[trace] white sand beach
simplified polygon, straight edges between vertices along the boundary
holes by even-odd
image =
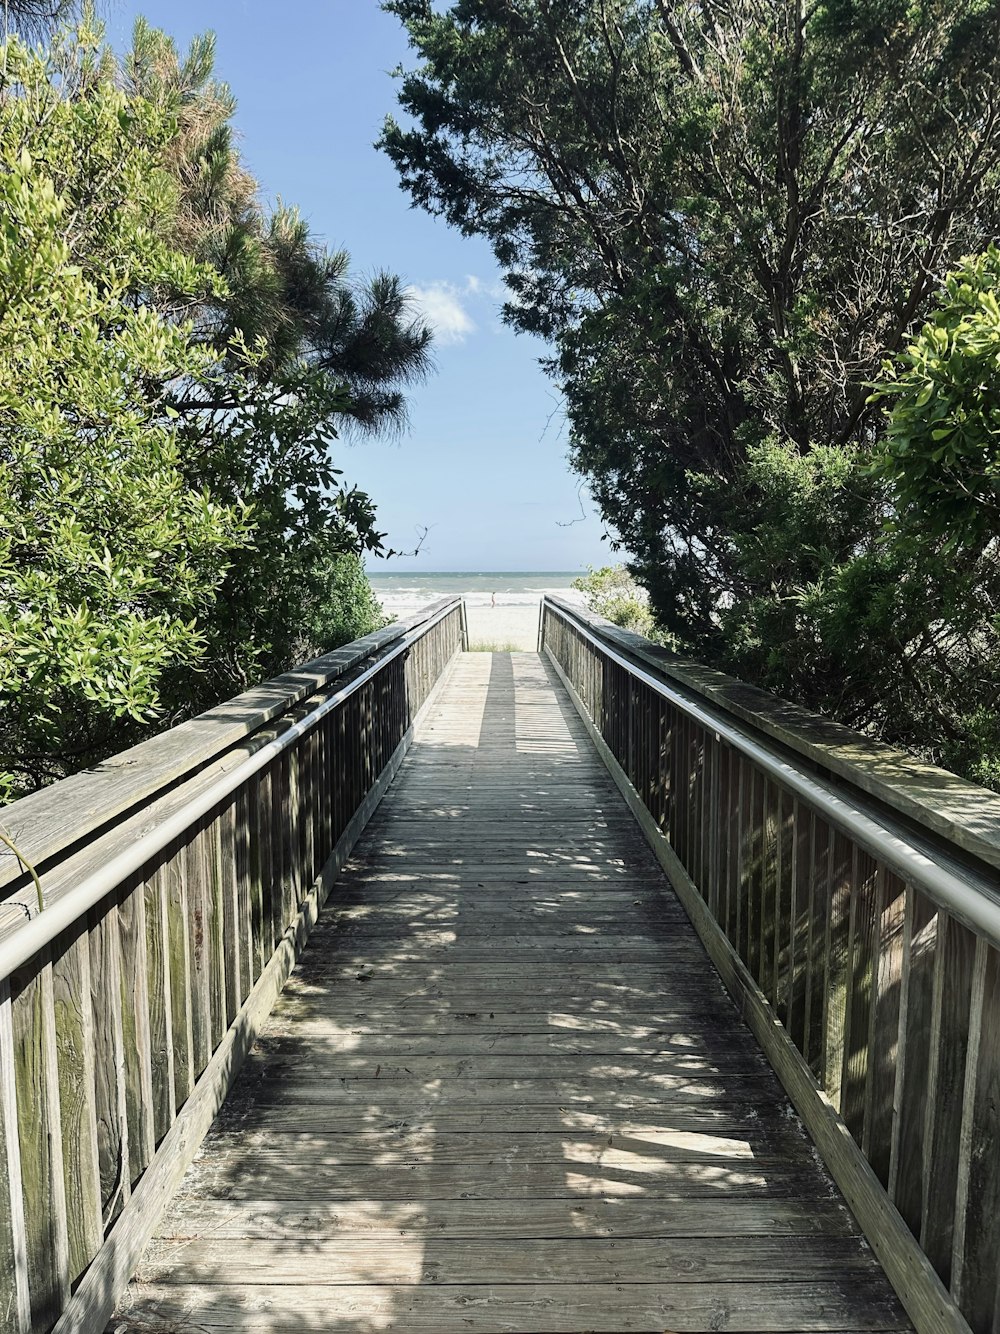
[[[499,603],[492,607],[487,600],[484,606],[479,594],[474,601],[467,597],[467,614],[470,649],[485,648],[487,644],[496,651],[521,650],[535,651],[537,646],[540,600],[533,605]]]
[[[470,648],[483,650],[488,647],[503,651],[536,651],[541,596],[550,591],[583,606],[584,596],[571,586],[576,574],[544,572],[524,573],[471,574],[441,573],[374,576],[371,582],[389,616],[409,615],[443,596],[462,595],[466,602]]]

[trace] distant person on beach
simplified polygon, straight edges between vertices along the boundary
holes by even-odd
[[[496,607],[496,595],[494,591],[491,595],[491,607]]]

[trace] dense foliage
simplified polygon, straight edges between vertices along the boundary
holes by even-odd
[[[589,569],[587,574],[574,580],[571,586],[585,595],[588,609],[614,624],[655,641],[663,637],[649,609],[647,596],[624,565],[616,565]]]
[[[229,91],[212,80],[212,43],[200,40],[183,62],[165,37],[140,24],[124,68],[110,56],[91,27],[57,37],[47,55],[11,37],[0,53],[0,795],[15,795],[101,757],[268,674],[367,631],[381,619],[358,556],[382,546],[370,497],[343,485],[329,448],[344,425],[363,431],[396,426],[405,410],[400,388],[426,369],[429,333],[409,316],[398,280],[384,275],[360,287],[349,280],[346,255],[327,253],[290,210],[267,214],[231,143]]]
[[[986,251],[1000,224],[1000,3],[971,0],[945,5],[894,0],[743,0],[694,6],[670,0],[457,0],[445,9],[426,0],[388,0],[385,7],[402,18],[421,65],[402,75],[400,102],[408,122],[388,120],[382,142],[415,202],[492,242],[511,291],[506,319],[551,341],[548,368],[561,386],[571,429],[572,457],[625,548],[662,627],[690,653],[991,781],[994,712],[983,696],[1000,682],[995,629],[992,519],[991,378],[976,401],[969,378],[990,361],[992,258],[970,262],[975,278],[957,276],[932,331],[905,350],[961,256]],[[943,352],[956,376],[952,396],[970,416],[943,424],[944,392],[903,389],[938,373]],[[898,395],[888,438],[883,397],[870,391],[885,359],[912,359],[886,375],[885,393]],[[977,517],[958,544],[954,529],[963,508]],[[963,468],[959,491],[950,452],[979,466]]]

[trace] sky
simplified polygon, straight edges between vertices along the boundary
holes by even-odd
[[[355,273],[396,272],[411,286],[424,314],[436,327],[434,375],[410,391],[410,427],[399,439],[341,443],[337,460],[347,479],[370,492],[378,505],[379,525],[397,550],[413,549],[419,528],[429,529],[419,556],[369,564],[382,571],[577,570],[614,561],[597,510],[566,463],[567,439],[557,391],[536,363],[545,346],[500,324],[501,277],[487,243],[463,237],[442,221],[410,207],[389,160],[373,148],[384,117],[395,106],[394,66],[414,63],[398,20],[382,12],[376,0],[296,0],[283,6],[260,0],[107,0],[100,8],[116,49],[126,47],[134,18],[140,13],[184,47],[193,35],[212,28],[217,35],[217,75],[230,84],[238,102],[236,121],[243,157],[268,196],[299,207],[315,234],[332,247],[349,251]]]

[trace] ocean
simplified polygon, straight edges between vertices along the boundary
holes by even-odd
[[[500,572],[427,572],[395,573],[369,572],[368,576],[376,595],[389,615],[404,616],[444,597],[465,595],[468,607],[491,607],[491,596],[495,595],[497,607],[536,607],[543,593],[560,593],[583,606],[583,595],[572,589],[571,585],[584,571]]]

